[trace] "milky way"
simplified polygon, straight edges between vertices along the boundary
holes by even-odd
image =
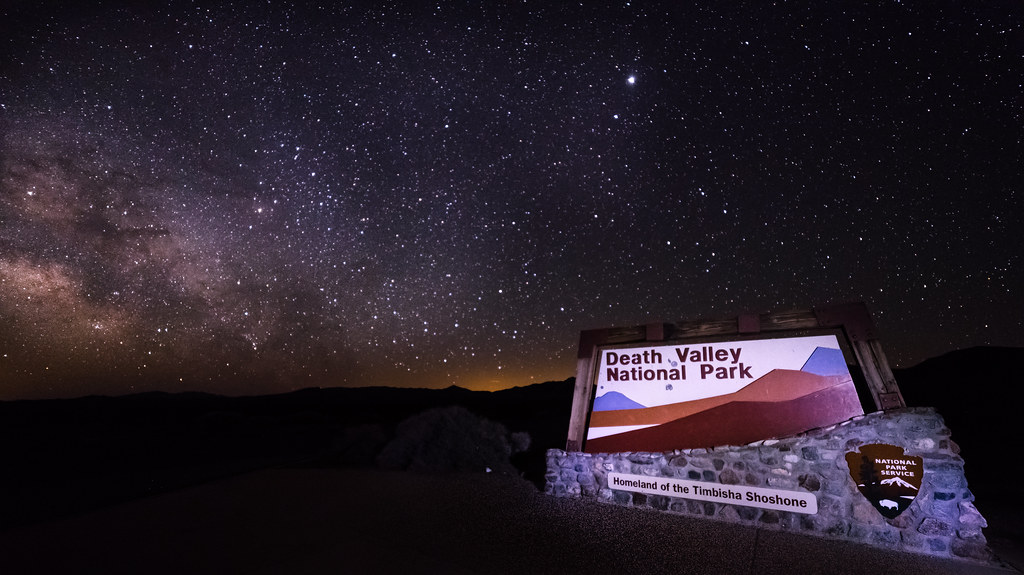
[[[491,389],[573,376],[579,330],[867,301],[890,359],[898,366],[973,345],[1023,345],[1020,230],[1024,227],[1024,11],[1018,3],[889,2],[867,6],[779,3],[732,7],[671,2],[347,3],[268,2],[259,7],[206,0],[146,9],[145,3],[109,2],[69,8],[24,1],[0,12],[0,399],[197,390],[237,395],[280,392],[316,385],[386,385]]]

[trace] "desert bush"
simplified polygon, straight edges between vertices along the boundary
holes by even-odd
[[[386,445],[377,458],[378,465],[384,468],[424,471],[483,471],[488,469],[497,472],[513,474],[518,473],[509,459],[513,452],[529,446],[529,435],[524,433],[510,435],[504,425],[478,416],[462,406],[429,409],[409,418],[398,425],[394,439]]]

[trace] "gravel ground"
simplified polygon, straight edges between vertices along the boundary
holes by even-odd
[[[526,480],[494,474],[422,474],[368,470],[308,469],[272,469],[245,474],[72,517],[0,532],[0,555],[5,575],[28,573],[186,573],[190,574],[337,573],[640,573],[647,574],[726,573],[797,573],[1006,574],[1014,571],[996,566],[885,551],[868,546],[588,502],[547,497]]]

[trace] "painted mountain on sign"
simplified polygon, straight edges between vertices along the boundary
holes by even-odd
[[[822,375],[801,370],[776,369],[734,393],[697,400],[647,408],[595,411],[591,414],[590,433],[584,449],[588,452],[655,451],[723,445],[739,445],[762,439],[786,436],[847,420],[863,413],[856,389],[848,372],[841,375]],[[815,368],[827,372],[831,362],[826,358]]]
[[[789,401],[831,387],[851,381],[849,376],[821,376],[793,370],[774,370],[734,393],[695,400],[647,408],[623,408],[613,411],[598,411],[596,407],[599,397],[595,402],[595,409],[591,416],[590,428],[599,427],[647,425],[659,425],[729,403],[742,401],[755,402],[772,402]],[[625,396],[612,392],[603,396],[614,395]]]
[[[802,371],[819,375],[829,376],[836,375],[848,375],[849,371],[841,349],[817,347],[800,370]]]
[[[623,394],[618,392],[610,392],[594,399],[593,412],[624,410],[643,409],[643,405],[632,400]]]

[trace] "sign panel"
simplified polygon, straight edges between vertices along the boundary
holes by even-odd
[[[807,514],[817,514],[817,500],[812,494],[804,492],[683,480],[671,478],[621,474],[622,473],[608,473],[608,484],[610,489],[681,498]]]
[[[883,516],[893,519],[909,507],[919,492],[923,477],[923,458],[906,455],[902,447],[886,444],[870,444],[861,446],[859,452],[848,452],[845,457],[849,466],[850,473],[859,490]]]
[[[656,451],[722,445],[740,445],[759,440],[796,434],[810,429],[838,423],[864,413],[838,340],[834,335],[701,343],[681,343],[640,347],[601,348],[595,380],[597,388],[586,436],[586,452]]]

